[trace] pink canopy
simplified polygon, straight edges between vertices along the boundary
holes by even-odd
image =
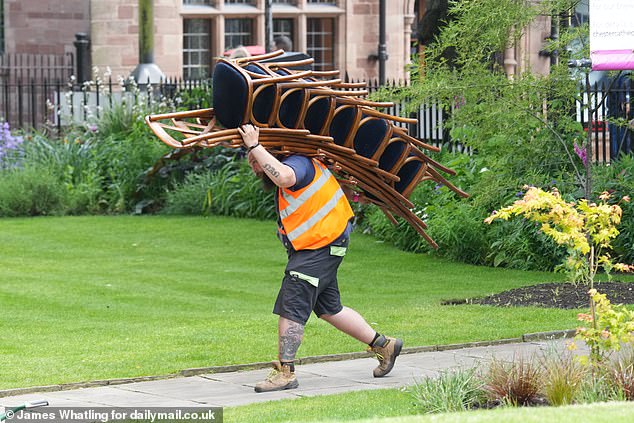
[[[598,70],[602,71],[611,70],[634,70],[634,51],[630,49],[624,50],[599,50],[591,52],[592,70]]]

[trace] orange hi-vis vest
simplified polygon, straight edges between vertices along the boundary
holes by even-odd
[[[293,191],[283,188],[278,188],[278,212],[281,224],[280,232],[286,236],[295,250],[312,250],[327,246],[335,240],[344,232],[349,220],[355,215],[337,180],[325,166],[316,160],[312,159],[315,170],[315,176],[310,184],[299,190]]]

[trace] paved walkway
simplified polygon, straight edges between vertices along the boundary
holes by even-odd
[[[215,406],[226,407],[273,400],[295,398],[362,390],[399,387],[413,384],[424,377],[437,375],[439,371],[452,368],[467,367],[487,361],[494,357],[504,360],[513,358],[515,354],[529,355],[534,352],[564,348],[564,340],[511,343],[491,346],[402,354],[398,359],[395,367],[389,375],[383,378],[374,378],[371,373],[377,362],[372,358],[298,365],[296,371],[301,386],[295,390],[267,393],[254,393],[254,384],[265,378],[269,370],[259,370],[211,374],[108,386],[51,392],[36,393],[0,398],[0,406],[17,406],[25,401],[44,399],[53,407],[176,407]]]

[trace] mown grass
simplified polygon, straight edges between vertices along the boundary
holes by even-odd
[[[626,423],[631,422],[634,415],[634,404],[630,402],[620,402],[616,403],[599,403],[558,407],[538,407],[504,408],[435,415],[409,416],[390,418],[374,418],[358,420],[358,423],[471,423],[541,423],[546,422],[569,423],[587,422],[592,423]]]
[[[85,217],[0,219],[0,356],[0,389],[101,379],[172,373],[187,368],[272,360],[276,354],[276,318],[271,311],[285,264],[285,254],[274,235],[273,222],[213,217],[103,216]],[[377,330],[404,338],[407,347],[515,337],[525,333],[575,327],[576,311],[533,308],[502,308],[472,305],[440,306],[441,299],[484,295],[529,284],[560,279],[560,275],[475,267],[399,251],[363,234],[354,234],[350,251],[339,272],[343,302],[361,312]],[[363,346],[312,317],[299,356],[359,351]]]
[[[308,397],[298,399],[267,402],[236,407],[231,407],[223,409],[224,421],[228,423],[242,423],[260,421],[270,423],[293,422],[330,422],[353,421],[360,423],[486,423],[492,422],[507,423],[533,423],[552,422],[571,423],[584,422],[607,423],[631,422],[634,415],[634,404],[630,402],[620,402],[600,403],[555,407],[503,407],[490,410],[476,410],[461,412],[434,414],[420,414],[410,392],[399,389],[379,389],[378,390],[351,392],[342,394]]]
[[[312,397],[251,404],[243,406],[224,408],[223,413],[223,418],[226,423],[251,422],[265,422],[269,423],[288,422],[311,422],[332,419],[338,421],[349,421],[373,418],[378,420],[387,417],[413,415],[417,413],[412,395],[400,389],[378,389]]]

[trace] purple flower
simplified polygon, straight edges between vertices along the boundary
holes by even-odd
[[[23,138],[20,136],[15,136],[11,134],[9,122],[5,122],[1,125],[0,134],[0,165],[4,158],[10,154],[12,150],[16,150],[23,141]]]
[[[578,145],[576,141],[574,143],[574,150],[577,155],[582,161],[584,165],[585,167],[587,163],[587,155],[585,147],[582,145],[583,146]]]

